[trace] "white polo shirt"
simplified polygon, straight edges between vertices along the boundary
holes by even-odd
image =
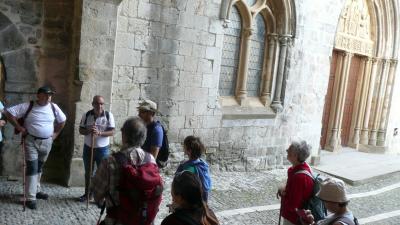
[[[61,123],[66,121],[66,117],[57,104],[49,103],[43,106],[38,105],[35,101],[31,110],[25,119],[24,126],[27,130],[28,133],[34,136],[42,138],[48,138],[53,136],[54,130],[54,121],[56,120],[57,123]],[[28,102],[26,103],[22,103],[6,109],[10,114],[17,118],[21,118],[24,117],[29,107],[30,103]],[[53,112],[51,104],[55,105],[54,106],[55,112],[54,114]]]
[[[113,115],[111,112],[108,112],[109,116],[108,120],[105,112],[104,110],[100,117],[95,118],[95,117],[94,113],[89,113],[89,114],[86,120],[86,116],[87,113],[84,113],[81,120],[80,125],[81,128],[88,129],[93,125],[95,125],[97,129],[101,132],[107,131],[115,128],[115,123]],[[101,136],[96,136],[94,142],[94,147],[96,148],[109,146],[110,140],[109,136],[105,137]],[[90,147],[91,147],[91,135],[89,134],[84,136],[84,144]]]

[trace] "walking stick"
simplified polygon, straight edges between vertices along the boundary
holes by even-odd
[[[280,225],[281,224],[282,210],[283,197],[281,195],[281,200],[280,207],[279,216],[278,225]]]
[[[25,148],[25,136],[24,138],[21,134],[21,147],[23,158],[23,211],[25,211],[26,205],[26,187],[25,189],[26,183],[26,165]]]
[[[90,196],[90,192],[91,180],[93,168],[93,157],[94,145],[94,141],[95,137],[93,133],[91,135],[91,143],[90,164],[90,168],[89,179],[88,183],[86,200],[87,200],[86,204],[86,208],[88,209]]]

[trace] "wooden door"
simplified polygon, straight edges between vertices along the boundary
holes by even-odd
[[[356,90],[357,88],[357,84],[360,73],[361,61],[362,63],[361,57],[359,56],[354,55],[352,58],[349,74],[346,93],[345,98],[345,103],[343,111],[343,115],[341,127],[341,142],[342,146],[348,146],[350,135],[352,118],[355,99]]]
[[[320,144],[321,148],[324,148],[326,144],[328,132],[329,120],[331,108],[333,89],[334,85],[337,62],[338,56],[338,52],[334,51],[332,55],[332,60],[330,70],[329,80],[327,93],[325,97],[325,102],[322,121],[322,126]]]

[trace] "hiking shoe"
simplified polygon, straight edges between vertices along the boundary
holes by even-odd
[[[49,196],[47,196],[49,195],[43,192],[39,192],[36,194],[36,198],[39,199],[47,200]]]
[[[27,208],[28,206],[28,208],[33,210],[37,209],[36,201],[32,200],[33,201],[26,201],[25,204]]]

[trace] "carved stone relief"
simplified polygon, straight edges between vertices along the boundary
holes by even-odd
[[[371,23],[370,22],[370,15],[368,10],[368,6],[366,0],[351,0],[347,2],[339,20],[338,31],[336,37],[335,44],[335,48],[358,54],[370,56],[373,54],[374,43],[371,39],[370,34]]]

